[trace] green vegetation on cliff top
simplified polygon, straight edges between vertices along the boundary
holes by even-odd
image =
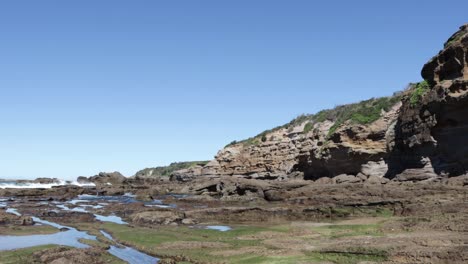
[[[167,166],[162,166],[150,168],[146,168],[137,172],[135,176],[139,177],[143,176],[160,177],[168,176],[175,171],[189,168],[198,165],[204,166],[210,161],[189,161],[187,162],[174,162]]]
[[[246,146],[251,145],[256,145],[265,139],[268,134],[283,129],[288,129],[288,132],[292,132],[292,128],[306,122],[302,133],[307,133],[311,131],[314,125],[314,124],[326,121],[327,120],[335,123],[333,125],[329,131],[328,136],[332,135],[336,130],[338,128],[346,122],[349,121],[356,124],[368,124],[374,122],[381,116],[382,110],[387,111],[397,103],[401,101],[402,93],[396,93],[392,96],[376,98],[373,98],[356,103],[337,106],[332,109],[322,110],[315,114],[304,114],[300,115],[286,124],[265,131],[253,137],[240,141],[234,141],[227,145],[228,146],[240,143]]]

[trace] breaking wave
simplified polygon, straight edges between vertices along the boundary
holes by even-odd
[[[95,184],[93,183],[79,183],[76,181],[67,181],[62,180],[53,183],[45,184],[31,182],[27,182],[7,181],[0,181],[0,189],[10,188],[23,189],[45,188],[51,188],[56,186],[73,185],[77,186],[88,187],[95,186]]]

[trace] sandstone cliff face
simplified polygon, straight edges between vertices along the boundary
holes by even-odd
[[[179,179],[191,179],[201,176],[242,176],[246,178],[261,179],[276,179],[281,180],[294,178],[317,179],[321,177],[331,177],[343,174],[361,175],[365,179],[369,176],[383,177],[387,170],[384,160],[387,152],[386,141],[386,134],[390,126],[396,119],[401,104],[397,96],[383,101],[390,102],[388,109],[378,109],[378,116],[376,120],[366,124],[360,124],[351,120],[347,120],[337,127],[333,128],[337,121],[325,120],[317,121],[318,116],[309,116],[302,121],[289,126],[285,126],[249,140],[228,146],[218,152],[214,160],[202,167],[195,167],[189,170],[179,171],[173,174]],[[359,107],[374,109],[376,103],[383,99],[373,99],[359,103]]]
[[[422,69],[422,77],[430,84],[430,89],[422,95],[417,103],[413,103],[409,100],[404,100],[401,113],[395,126],[395,137],[388,140],[393,141],[389,148],[391,155],[389,159],[390,169],[388,174],[402,180],[421,179],[443,176],[456,176],[465,174],[468,170],[468,91],[467,87],[468,81],[468,25],[464,25],[446,42],[445,47],[440,53],[429,61]]]
[[[323,177],[335,177],[332,181],[356,182],[363,181],[371,177],[378,178],[387,177],[402,181],[411,180],[427,180],[447,175],[452,176],[462,175],[468,171],[468,97],[467,85],[468,73],[468,27],[465,25],[449,39],[442,51],[425,65],[422,71],[424,82],[390,98],[373,99],[300,118],[286,126],[271,130],[251,139],[230,145],[219,151],[214,160],[203,166],[196,167],[175,173],[173,179],[188,180],[198,177],[239,176],[246,178],[263,179],[284,179],[297,178],[324,181]],[[357,177],[346,177],[352,175]]]

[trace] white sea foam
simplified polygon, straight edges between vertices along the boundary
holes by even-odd
[[[73,185],[85,187],[90,186],[95,186],[95,184],[93,183],[79,183],[75,181],[71,182],[63,181],[65,180],[61,180],[58,182],[48,184],[44,184],[27,182],[22,182],[8,181],[0,182],[0,189],[11,188],[15,188],[17,189],[22,188],[26,189],[43,188],[51,188],[55,186]]]

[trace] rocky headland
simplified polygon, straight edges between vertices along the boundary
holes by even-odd
[[[31,262],[42,263],[58,259],[64,263],[83,258],[88,263],[105,263],[109,250],[118,243],[160,258],[161,263],[463,263],[468,261],[468,25],[464,25],[448,39],[441,51],[422,67],[422,82],[408,85],[408,89],[383,98],[375,98],[322,111],[312,115],[301,115],[287,124],[263,132],[249,139],[232,142],[218,152],[213,160],[176,163],[166,167],[147,168],[128,178],[118,172],[102,173],[89,177],[79,177],[76,182],[42,189],[0,189],[0,227],[0,234],[51,233],[55,231],[34,224],[37,220],[63,224],[97,236],[89,244],[92,249],[45,248],[29,256]],[[56,184],[58,179],[36,179],[35,184]],[[102,235],[104,230],[113,236]],[[223,229],[225,224],[234,229]]]

